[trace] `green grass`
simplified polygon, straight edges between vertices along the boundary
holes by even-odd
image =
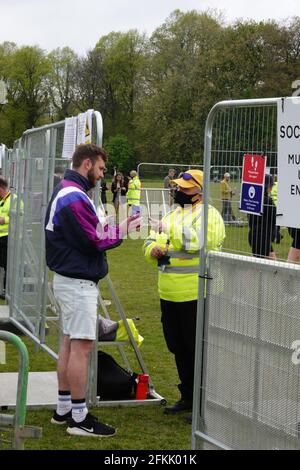
[[[177,387],[178,379],[173,355],[168,352],[161,329],[159,301],[157,290],[157,271],[145,261],[142,252],[142,240],[126,240],[119,248],[108,252],[108,256],[111,278],[128,318],[139,317],[141,320],[134,322],[145,340],[141,348],[142,354],[157,392],[171,403],[179,398]],[[43,427],[43,438],[39,440],[26,440],[25,449],[104,449],[108,450],[123,449],[170,449],[191,449],[191,429],[182,416],[164,416],[162,406],[151,406],[100,408],[92,410],[100,419],[118,428],[116,437],[110,439],[76,438],[67,435],[64,427],[54,427],[50,422],[52,410],[27,411],[26,424]],[[248,228],[244,227],[226,227],[226,238],[224,244],[224,249],[235,252],[250,253],[247,238]],[[23,337],[28,348],[30,360],[30,371],[47,371],[56,369],[56,362],[41,350],[37,351],[31,340]],[[0,372],[10,372],[18,370],[17,352],[11,345],[7,345],[7,364],[0,366]],[[282,229],[284,239],[280,245],[274,245],[280,259],[286,259],[291,240],[286,229]],[[50,333],[46,340],[48,345],[57,350],[57,325],[49,320]],[[219,184],[211,183],[211,203],[221,210],[220,191]],[[143,187],[162,187],[162,182],[144,181]],[[246,216],[238,213],[238,193],[234,199],[234,212],[240,217]],[[106,285],[101,283],[102,294],[104,298],[110,298]],[[112,317],[117,318],[113,307],[108,307]],[[128,349],[128,356],[133,359],[133,353]],[[113,352],[114,347],[106,350],[117,357]]]
[[[140,320],[135,322],[144,339],[141,351],[157,392],[171,402],[179,398],[177,387],[178,380],[173,356],[168,352],[164,340],[161,327],[159,301],[157,290],[157,272],[145,262],[141,250],[142,240],[133,241],[127,240],[117,249],[108,253],[111,278],[128,318],[139,316]],[[191,449],[191,426],[186,423],[183,416],[175,417],[163,415],[163,407],[159,405],[150,406],[103,408],[98,408],[92,410],[100,419],[118,428],[117,434],[114,438],[100,440],[92,438],[80,439],[68,436],[64,427],[55,427],[49,423],[52,414],[51,410],[33,411],[27,411],[26,424],[39,426],[43,427],[43,438],[39,440],[26,440],[25,449],[179,449]],[[28,348],[30,360],[30,371],[44,371],[56,369],[56,364],[53,359],[41,350],[36,353],[33,343],[27,338],[23,337],[24,341]],[[16,350],[8,343],[6,352],[7,358],[7,365],[0,365],[0,372],[18,371],[18,363]],[[102,286],[102,293],[105,298],[109,298],[106,286]],[[49,325],[53,336],[56,325],[50,321]],[[47,344],[55,345],[54,340],[47,337]],[[106,350],[112,354],[112,348]],[[128,355],[132,357],[128,347]]]

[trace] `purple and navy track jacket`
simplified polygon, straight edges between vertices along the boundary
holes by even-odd
[[[93,203],[86,193],[91,187],[89,181],[74,170],[67,170],[64,178],[55,188],[47,209],[45,221],[46,251],[46,259],[48,267],[53,271],[64,276],[80,279],[91,280],[97,282],[107,274],[108,268],[105,251],[120,245],[122,241],[119,227],[101,226]]]

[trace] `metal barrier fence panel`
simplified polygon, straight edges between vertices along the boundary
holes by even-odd
[[[17,322],[19,327],[25,329],[28,335],[55,358],[58,350],[59,326],[57,314],[50,309],[53,300],[49,295],[49,275],[45,260],[44,231],[43,223],[48,202],[51,196],[53,189],[55,167],[59,166],[63,171],[70,166],[71,160],[62,158],[62,152],[65,121],[61,121],[47,126],[26,131],[20,140],[16,141],[10,157],[10,182],[12,197],[10,220],[7,292],[11,320]],[[102,121],[100,113],[93,112],[93,138],[95,143],[102,144]]]
[[[59,308],[56,302],[51,289],[52,274],[46,266],[45,249],[44,221],[47,206],[53,191],[55,167],[61,167],[62,173],[70,166],[71,160],[62,158],[63,140],[65,125],[65,120],[57,123],[26,131],[20,140],[16,141],[10,159],[11,206],[10,213],[7,296],[10,312],[10,320],[40,347],[55,359],[57,359],[62,332],[59,315]],[[117,346],[124,363],[130,368],[124,349],[124,345],[131,344],[137,361],[143,373],[147,373],[147,369],[128,324],[125,314],[108,275],[106,278],[117,312],[122,320],[128,334],[128,341],[120,342],[106,341],[106,345]],[[91,404],[98,405],[99,401],[97,397],[97,356],[98,342],[95,343],[91,357],[89,374],[88,399]],[[149,400],[101,402],[105,406],[119,404],[127,405],[135,402],[140,405],[145,404],[159,404],[165,399],[156,393],[151,380],[149,386]],[[92,117],[92,140],[98,145],[102,146],[102,119],[100,113],[95,110]],[[100,185],[93,190],[93,197],[97,207],[100,203],[99,196],[100,190]],[[100,299],[101,308],[108,314],[104,304]]]
[[[30,437],[42,437],[42,429],[25,425],[28,377],[29,365],[29,358],[27,348],[21,339],[17,336],[11,333],[4,331],[0,331],[0,339],[9,342],[17,348],[19,357],[19,367],[17,385],[16,410],[14,414],[0,414],[0,449],[9,449],[24,450],[24,439]]]
[[[239,201],[240,183],[234,186],[236,194],[232,197],[231,208],[235,218],[234,223],[225,217],[226,235],[222,248],[223,252],[236,253],[240,260],[253,262],[253,275],[242,273],[243,266],[235,262],[235,270],[221,265],[223,274],[216,279],[217,271],[207,276],[207,259],[208,205],[213,205],[224,215],[220,184],[211,179],[211,168],[219,164],[228,167],[242,167],[244,154],[266,155],[268,171],[276,175],[277,163],[277,110],[278,98],[220,102],[213,107],[207,119],[205,133],[204,178],[204,222],[202,227],[204,243],[200,250],[198,313],[196,339],[195,373],[193,415],[192,444],[195,449],[202,442],[220,448],[277,448],[295,448],[295,441],[299,399],[296,384],[299,374],[291,369],[295,366],[290,362],[292,338],[296,340],[300,333],[295,304],[289,305],[295,299],[294,292],[284,293],[286,286],[295,286],[299,280],[299,265],[293,268],[293,275],[290,279],[287,274],[291,264],[278,263],[278,281],[274,280],[277,264],[271,252],[255,261],[252,257],[254,246],[248,238],[249,220],[247,215],[239,211]],[[206,293],[211,290],[210,282],[222,292],[227,282],[233,283],[224,294],[224,315],[219,317],[217,327],[208,326],[212,340],[216,339],[216,347],[203,348],[204,326],[208,304],[210,313],[208,322],[213,321],[215,305],[209,297],[205,302]],[[284,239],[278,244],[271,244],[278,260],[286,260],[292,242],[285,227],[280,229]],[[210,400],[206,401],[206,391],[202,370],[206,370],[209,386]],[[266,237],[262,230],[254,243],[263,244]],[[226,419],[229,424],[236,420],[230,431],[227,440],[225,431]],[[246,303],[249,293],[253,296],[256,303]],[[216,430],[210,437],[206,427],[207,421],[209,430]],[[257,313],[258,307],[263,312],[262,319]],[[216,394],[216,404],[212,400],[214,389]],[[263,430],[267,430],[267,438],[263,439]],[[261,443],[255,438],[256,432],[261,438]],[[282,364],[287,366],[286,371],[282,371]],[[291,391],[285,386],[290,383]],[[253,367],[259,368],[254,373]]]
[[[207,435],[231,448],[238,449],[299,449],[300,417],[300,366],[294,363],[292,345],[295,340],[300,340],[299,288],[300,272],[297,266],[279,262],[271,264],[262,264],[258,259],[223,253],[209,253],[209,282],[207,287],[206,310],[206,322],[204,340],[204,362],[205,366],[202,391],[204,428]]]
[[[174,177],[178,177],[180,173],[192,169],[198,169],[203,170],[204,165],[203,164],[165,163],[159,163],[143,162],[138,165],[137,170],[139,177],[142,181],[146,181],[147,186],[151,187],[151,182],[156,183],[161,182],[161,186],[163,186],[163,182],[168,173],[168,169],[172,169],[176,172]],[[216,182],[220,182],[223,178],[225,172],[230,172],[232,181],[236,182],[240,182],[242,174],[242,168],[240,164],[236,165],[224,164],[225,165],[215,164],[211,165],[210,174],[211,181]]]

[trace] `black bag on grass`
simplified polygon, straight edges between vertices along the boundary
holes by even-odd
[[[116,362],[112,356],[102,351],[98,351],[98,363],[97,386],[97,394],[101,399],[114,400],[124,400],[133,398],[135,396],[136,380],[137,374],[128,372]]]

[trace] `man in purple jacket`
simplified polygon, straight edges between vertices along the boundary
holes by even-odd
[[[107,437],[115,434],[115,429],[100,422],[88,412],[85,399],[87,384],[89,358],[96,335],[98,281],[107,274],[108,268],[105,252],[120,245],[123,237],[132,231],[137,230],[140,224],[140,218],[132,217],[125,220],[118,226],[103,226],[98,219],[95,207],[87,193],[103,176],[107,156],[101,148],[92,144],[78,146],[72,157],[73,169],[65,171],[65,177],[55,188],[46,213],[45,225],[47,266],[54,272],[53,284],[54,294],[60,306],[64,335],[60,350],[57,369],[58,381],[58,404],[51,420],[52,424],[63,424],[68,422],[67,432],[72,435],[85,436]]]

